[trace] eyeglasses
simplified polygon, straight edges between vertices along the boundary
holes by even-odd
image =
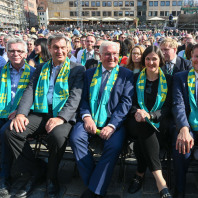
[[[121,37],[123,39],[127,37]]]
[[[110,56],[117,57],[119,56],[119,53],[105,53],[103,54],[107,57],[112,57]]]
[[[24,53],[26,51],[20,50],[8,50],[8,52],[12,55],[16,54],[14,53],[16,52],[20,55]]]
[[[95,44],[94,48],[99,49],[101,47],[96,45]]]
[[[132,53],[133,56],[138,55],[136,56],[141,56],[141,54],[137,53]]]

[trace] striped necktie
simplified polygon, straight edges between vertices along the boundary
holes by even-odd
[[[170,63],[166,63],[166,70],[167,74],[172,75],[173,71],[173,69],[172,64],[174,63],[168,62]]]

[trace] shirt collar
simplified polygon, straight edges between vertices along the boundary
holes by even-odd
[[[177,56],[175,56],[175,58],[171,61],[170,62],[174,64],[176,64],[176,60]]]
[[[198,74],[195,70],[195,75],[197,81],[198,79]]]
[[[54,68],[63,67],[61,66],[65,63],[63,61],[60,65],[54,66],[53,61],[52,59],[52,67]]]
[[[93,55],[94,54],[94,50],[89,51],[90,54]],[[86,48],[86,55],[88,51]]]
[[[10,62],[10,69],[15,69],[16,70],[12,65]],[[25,68],[25,63],[20,69],[21,71],[21,69],[24,70]]]
[[[102,64],[102,72],[103,74],[106,70]],[[110,72],[113,70],[108,70]]]

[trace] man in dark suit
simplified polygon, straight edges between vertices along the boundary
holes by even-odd
[[[90,59],[86,61],[85,66],[86,70],[89,69],[96,67],[97,67],[100,60],[99,53],[99,48],[103,41],[104,40],[100,40],[96,41],[96,42],[94,46],[94,58]]]
[[[173,153],[175,176],[176,180],[175,185],[175,196],[173,197],[180,198],[185,198],[185,193],[186,175],[188,168],[190,160],[191,150],[197,137],[198,131],[197,125],[198,115],[197,111],[198,111],[197,103],[198,89],[198,45],[195,45],[192,51],[192,63],[193,67],[190,71],[186,71],[179,73],[174,76],[173,89],[173,113],[176,123],[176,129],[174,135],[174,146]]]
[[[46,169],[40,161],[36,160],[31,148],[26,139],[27,135],[32,135],[44,133],[47,137],[46,138],[49,150],[49,156],[47,170],[47,176],[46,197],[54,197],[58,194],[59,188],[57,177],[58,167],[65,150],[67,137],[72,127],[75,122],[76,112],[80,102],[83,85],[83,78],[84,68],[80,65],[70,62],[67,56],[67,38],[62,34],[57,34],[49,36],[48,40],[48,47],[53,59],[42,65],[37,67],[32,79],[24,93],[17,110],[16,116],[10,125],[10,129],[5,130],[5,138],[22,170],[30,173],[30,179],[19,191],[15,196],[20,197],[29,196],[37,183],[45,176],[44,174]],[[34,110],[30,111],[31,106],[34,105]]]
[[[160,47],[164,55],[165,61],[166,63],[167,64],[162,67],[163,72],[166,74],[174,75],[175,73],[183,71],[188,70],[192,67],[191,62],[180,57],[176,55],[177,49],[177,45],[178,47],[177,41],[171,38],[166,38],[160,43]]]
[[[133,77],[132,72],[125,68],[118,66],[119,54],[119,46],[114,42],[104,41],[101,45],[99,50],[101,63],[95,68],[87,70],[85,76],[85,84],[80,109],[80,114],[81,118],[72,131],[70,138],[70,143],[77,161],[77,165],[81,176],[88,189],[81,195],[81,198],[87,198],[102,197],[105,195],[112,176],[113,170],[122,148],[125,135],[125,131],[123,127],[123,121],[125,120],[126,116],[132,105],[133,85]],[[104,144],[102,155],[98,163],[95,165],[93,157],[88,148],[90,138],[94,138],[97,134]]]

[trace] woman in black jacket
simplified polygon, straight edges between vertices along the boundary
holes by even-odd
[[[161,143],[164,143],[168,136],[165,132],[163,124],[164,124],[165,120],[171,113],[171,98],[172,76],[164,74],[160,67],[164,65],[164,60],[163,55],[161,51],[158,47],[154,46],[149,46],[144,52],[142,58],[142,65],[146,67],[139,73],[135,75],[134,80],[134,87],[135,89],[133,99],[133,106],[129,114],[128,120],[126,124],[129,138],[138,138],[134,145],[134,149],[138,164],[137,170],[131,184],[128,189],[129,193],[134,193],[140,189],[142,185],[142,183],[147,166],[153,174],[155,178],[158,189],[160,193],[160,197],[172,198],[169,192],[165,181],[162,174],[162,170],[159,155]]]

